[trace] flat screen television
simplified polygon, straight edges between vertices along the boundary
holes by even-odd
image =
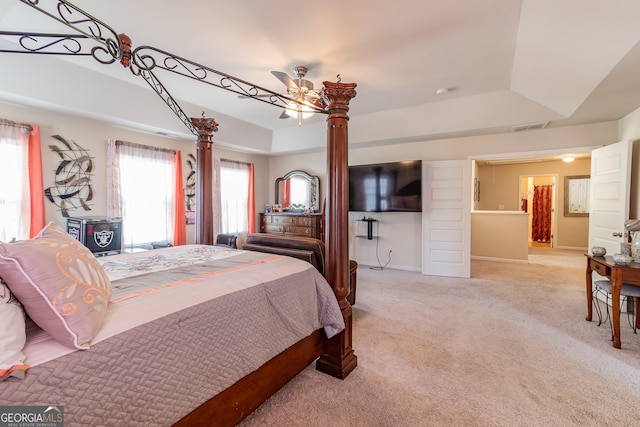
[[[354,212],[422,212],[422,162],[418,160],[349,166],[349,211]]]

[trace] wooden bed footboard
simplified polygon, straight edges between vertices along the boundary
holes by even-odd
[[[316,369],[343,380],[357,365],[357,359],[352,347],[352,309],[346,298],[349,294],[351,265],[349,261],[348,240],[348,122],[349,101],[355,96],[356,83],[341,83],[338,79],[338,83],[323,82],[322,96],[329,112],[327,123],[327,217],[325,237],[326,251],[325,277],[334,291],[345,322],[345,330],[329,340],[323,330],[318,330],[261,366],[258,370],[241,379],[232,386],[206,402],[177,422],[175,426],[223,426],[236,425],[317,358]],[[200,147],[211,149],[212,128],[199,128],[198,155],[198,179],[206,185],[211,186],[211,154]],[[199,191],[196,198],[202,202],[197,205],[198,214],[202,214],[203,220],[197,228],[197,236],[212,234],[201,225],[212,223],[210,204],[212,191]],[[196,238],[197,243],[205,243],[200,236]],[[207,159],[201,168],[200,157]]]
[[[308,366],[325,351],[327,337],[321,328],[276,356],[255,371],[239,380],[233,385],[207,401],[177,422],[173,426],[231,426],[239,423],[288,382]]]

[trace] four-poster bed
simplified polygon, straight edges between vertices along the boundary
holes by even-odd
[[[258,369],[246,375],[184,416],[176,425],[231,425],[237,423],[317,358],[316,369],[338,378],[345,378],[358,364],[352,345],[352,310],[347,300],[350,273],[348,251],[348,120],[349,102],[355,95],[355,83],[325,82],[318,103],[304,105],[327,115],[327,192],[325,240],[326,248],[326,280],[332,288],[345,328],[330,339],[321,327],[262,364]],[[117,35],[111,28],[64,0],[51,1],[46,12],[44,2],[21,0],[25,4],[35,8],[79,32],[81,35],[52,35],[29,33],[0,33],[7,37],[15,37],[23,47],[12,53],[53,53],[39,51],[49,49],[58,43],[77,42],[79,46],[87,41],[95,42],[93,46],[77,48],[78,54],[90,55],[104,64],[119,62],[146,81],[197,138],[196,244],[213,245],[212,216],[212,169],[213,133],[217,131],[218,125],[213,118],[188,118],[154,73],[159,70],[175,73],[282,108],[300,102],[161,50],[147,46],[132,49],[132,41],[123,34]],[[24,37],[30,41],[44,40],[41,49],[25,48],[23,44]],[[84,19],[69,19],[67,15],[80,14]],[[76,352],[74,357],[80,358],[83,352]],[[216,83],[211,77],[221,79]]]

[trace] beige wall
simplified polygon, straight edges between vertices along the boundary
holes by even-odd
[[[478,203],[478,210],[519,210],[521,197],[520,178],[524,176],[557,176],[557,181],[554,188],[555,218],[556,247],[565,248],[586,249],[588,245],[588,217],[565,217],[564,212],[564,180],[566,176],[585,175],[590,175],[590,160],[583,159],[568,163],[560,161],[549,162],[478,166],[478,178],[480,182],[480,199]]]
[[[617,141],[622,134],[634,134],[634,138],[640,137],[640,112],[625,119],[620,126],[617,121],[579,126],[547,129],[525,132],[412,142],[394,145],[363,148],[352,147],[349,151],[349,164],[359,164],[415,159],[436,160],[467,159],[501,153],[536,152],[566,148],[606,145]],[[52,134],[59,134],[78,143],[96,159],[96,166],[92,180],[96,194],[92,211],[83,216],[103,216],[106,211],[106,170],[104,165],[105,141],[112,138],[182,150],[184,160],[188,152],[195,152],[194,141],[168,138],[158,135],[133,131],[101,122],[77,117],[72,115],[0,103],[0,117],[12,120],[39,124],[41,128],[45,177],[45,187],[53,185],[53,173],[58,162],[47,148]],[[378,265],[378,259],[386,263],[389,247],[394,249],[388,266],[421,271],[422,234],[421,214],[380,214],[380,237],[373,247],[370,242],[355,237],[359,223],[354,215],[350,215],[351,231],[349,241],[351,256],[363,264]],[[321,194],[326,194],[326,155],[325,151],[303,154],[276,156],[265,156],[242,153],[215,147],[215,155],[255,163],[256,181],[256,209],[261,212],[264,205],[273,201],[275,179],[290,170],[302,169],[321,178]],[[53,205],[47,202],[47,219],[64,225],[64,219]],[[188,227],[189,236],[193,236],[193,227]]]
[[[169,138],[149,133],[138,132],[107,124],[103,122],[60,113],[55,113],[40,109],[28,108],[0,102],[0,118],[39,125],[41,137],[44,187],[48,188],[54,185],[55,172],[59,157],[47,147],[56,142],[51,136],[56,134],[73,141],[88,151],[90,156],[94,158],[94,167],[91,182],[94,192],[94,200],[90,203],[91,210],[78,209],[71,211],[69,215],[86,217],[93,216],[101,217],[106,215],[106,141],[110,138],[160,147],[180,150],[183,162],[184,183],[189,170],[186,160],[188,152],[195,155],[195,136],[193,141]],[[268,159],[264,156],[252,155],[214,147],[214,155],[217,156],[241,161],[254,162],[256,179],[256,210],[267,201]],[[55,222],[66,228],[66,220],[59,211],[56,205],[45,200],[46,220]],[[187,225],[187,242],[193,243],[195,230],[193,225]]]
[[[619,121],[619,140],[629,140],[634,141],[633,148],[631,185],[630,204],[630,209],[629,218],[640,218],[640,131],[640,108]]]
[[[370,148],[349,148],[349,165],[417,159],[422,160],[448,160],[469,159],[493,154],[537,152],[565,148],[569,151],[574,148],[606,145],[618,141],[618,122],[608,122],[596,124],[559,128],[552,128],[526,132],[413,142]],[[350,225],[349,250],[352,258],[363,264],[376,266],[387,262],[389,248],[393,249],[388,267],[421,271],[422,263],[422,232],[421,215],[417,214],[391,213],[371,214],[380,222],[379,238],[374,241],[358,238],[361,216],[351,213],[349,217]],[[273,199],[275,178],[290,170],[301,169],[321,177],[322,194],[326,194],[326,155],[325,151],[300,155],[271,157],[269,161],[271,174],[269,197]],[[517,210],[518,183],[516,178],[511,204]],[[567,245],[586,248],[587,244],[571,242]],[[481,198],[485,195],[481,189]]]
[[[295,170],[302,170],[311,175],[318,176],[320,180],[319,209],[322,210],[322,203],[325,198],[326,192],[326,159],[323,153],[314,153],[310,154],[303,154],[283,156],[275,156],[269,158],[269,177],[268,200],[270,204],[274,204],[275,190],[275,183],[276,179],[283,176],[288,172]],[[257,204],[257,209],[260,207]]]
[[[476,211],[471,213],[471,253],[474,258],[486,258],[525,262],[528,260],[528,225],[529,217],[526,213],[515,211]]]

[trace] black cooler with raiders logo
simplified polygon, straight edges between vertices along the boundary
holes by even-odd
[[[122,238],[122,222],[120,218],[113,219],[90,217],[83,217],[71,218],[67,218],[67,232],[73,237],[90,249],[93,254],[97,256],[118,254],[121,252]]]

